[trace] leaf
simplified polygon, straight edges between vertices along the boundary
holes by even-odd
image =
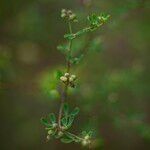
[[[59,70],[57,70],[55,75],[57,80],[60,80],[60,77],[63,76],[63,72]]]
[[[41,123],[47,127],[50,128],[52,127],[50,123],[49,123],[47,119],[43,118],[41,118]]]
[[[76,37],[75,34],[65,34],[64,37],[65,38],[69,40],[72,40]]]
[[[61,119],[62,125],[66,127],[67,127],[68,123],[68,119],[69,118],[65,117]]]
[[[67,126],[68,128],[71,127],[74,120],[74,116],[72,115],[70,115],[69,118]]]
[[[56,118],[54,113],[51,113],[50,115],[49,113],[49,117],[51,121],[51,123],[56,123]]]
[[[69,105],[66,103],[65,103],[63,108],[64,114],[66,117],[68,115],[69,111]]]
[[[76,116],[79,112],[80,110],[77,106],[71,113],[71,115]]]
[[[87,134],[87,132],[86,131],[82,131],[82,133],[81,133],[84,138]]]
[[[62,138],[61,141],[61,142],[66,143],[70,143],[74,141],[73,139],[65,137],[66,138]]]
[[[79,56],[74,58],[70,58],[70,62],[75,65],[75,64],[79,64],[79,62],[83,59],[84,55],[82,54],[80,55]]]
[[[59,45],[58,44],[57,49],[64,54],[66,54],[66,53],[68,49],[67,45],[63,44],[65,45]]]
[[[89,131],[88,134],[90,137],[92,136],[93,132],[91,131]]]

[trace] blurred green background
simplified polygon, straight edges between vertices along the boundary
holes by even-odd
[[[76,49],[89,49],[89,50],[83,61],[72,69],[79,78],[79,84],[76,90],[70,91],[70,96],[69,103],[73,106],[79,106],[81,110],[80,114],[74,124],[73,131],[78,133],[84,129],[92,129],[98,140],[94,149],[100,150],[101,148],[107,150],[146,150],[150,149],[150,101],[149,97],[150,89],[150,78],[149,65],[150,56],[149,49],[150,5],[150,0],[53,0],[1,0],[0,3],[0,112],[1,119],[0,130],[0,149],[3,150],[42,150],[64,150],[77,150],[84,149],[80,145],[74,144],[63,144],[56,140],[46,143],[46,133],[43,127],[40,123],[40,118],[51,112],[58,113],[59,105],[59,99],[55,90],[55,80],[53,76],[55,70],[62,68],[65,63],[64,57],[60,52],[56,50],[57,45],[64,42],[63,36],[68,30],[66,25],[60,17],[60,9],[65,8],[72,9],[78,16],[80,23],[74,25],[73,30],[76,31],[86,24],[86,16],[92,12],[105,12],[111,15],[110,20],[99,30],[91,34],[82,37],[78,40],[74,42]]]

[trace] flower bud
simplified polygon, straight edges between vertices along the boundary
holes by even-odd
[[[50,135],[54,132],[51,130],[49,130],[48,133]]]
[[[62,13],[66,13],[66,9],[62,9],[61,12]]]
[[[61,15],[62,18],[66,17],[66,15],[67,14],[63,13]]]
[[[57,127],[57,123],[53,123],[52,125],[54,129],[55,128]]]
[[[60,79],[61,81],[66,82],[67,80],[68,79],[64,76],[61,76]]]
[[[69,79],[69,82],[73,82],[74,80],[71,76]]]
[[[88,144],[87,140],[83,140],[82,143],[83,146],[87,146]]]
[[[87,140],[91,137],[88,135],[87,135],[83,138],[86,140]]]
[[[61,131],[59,131],[58,134],[59,137],[62,137],[63,136],[63,132]]]
[[[70,20],[74,20],[76,17],[76,15],[75,14],[71,14],[69,17]]]
[[[75,81],[76,78],[76,75],[71,75],[71,79],[72,77]]]
[[[64,77],[65,75],[65,77],[69,77],[69,73],[65,73]]]

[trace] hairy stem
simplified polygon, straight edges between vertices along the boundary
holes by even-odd
[[[61,94],[61,102],[59,112],[58,121],[58,125],[61,130],[61,121],[62,115],[64,104],[67,98],[67,93],[69,84],[69,80],[65,85],[65,86]],[[68,52],[67,57],[67,64],[66,69],[67,73],[70,73],[71,65],[70,59],[69,59],[71,56],[71,50],[72,44],[72,40],[69,40]],[[68,24],[69,26],[69,31],[71,35],[72,33],[72,29],[70,21]]]

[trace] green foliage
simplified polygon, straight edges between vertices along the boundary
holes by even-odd
[[[60,71],[55,72],[55,77],[54,79],[50,81],[53,82],[53,90],[57,88],[59,84],[58,83],[60,80],[63,84],[65,88],[61,91],[62,93],[60,97],[61,97],[61,104],[59,112],[58,120],[58,122],[54,113],[48,115],[48,119],[42,118],[41,120],[42,124],[46,126],[47,134],[48,134],[47,138],[49,141],[50,137],[53,137],[59,139],[64,143],[68,143],[75,142],[80,143],[84,146],[89,146],[91,143],[92,131],[88,132],[84,131],[78,136],[69,132],[68,129],[70,129],[72,126],[76,116],[77,116],[80,110],[78,107],[74,108],[71,112],[69,106],[69,105],[65,103],[67,97],[67,93],[69,88],[75,88],[76,82],[75,82],[77,78],[76,75],[70,73],[70,67],[75,64],[79,64],[79,63],[82,59],[84,55],[84,53],[77,50],[77,52],[81,52],[76,55],[76,56],[72,54],[72,43],[74,39],[86,33],[91,32],[98,28],[99,27],[107,21],[109,17],[109,15],[99,15],[93,14],[89,16],[88,15],[88,19],[90,26],[84,28],[75,33],[72,32],[72,28],[71,23],[73,22],[77,22],[77,16],[70,10],[62,9],[61,13],[61,17],[66,20],[69,26],[69,31],[71,32],[66,34],[65,33],[64,38],[68,40],[68,44],[69,45],[65,44],[60,45],[56,48],[60,51],[66,56],[67,66],[67,71],[68,72],[64,73]],[[101,41],[98,39],[94,39],[90,44],[95,46],[96,50]],[[93,50],[91,45],[90,47],[89,45],[89,49]]]

